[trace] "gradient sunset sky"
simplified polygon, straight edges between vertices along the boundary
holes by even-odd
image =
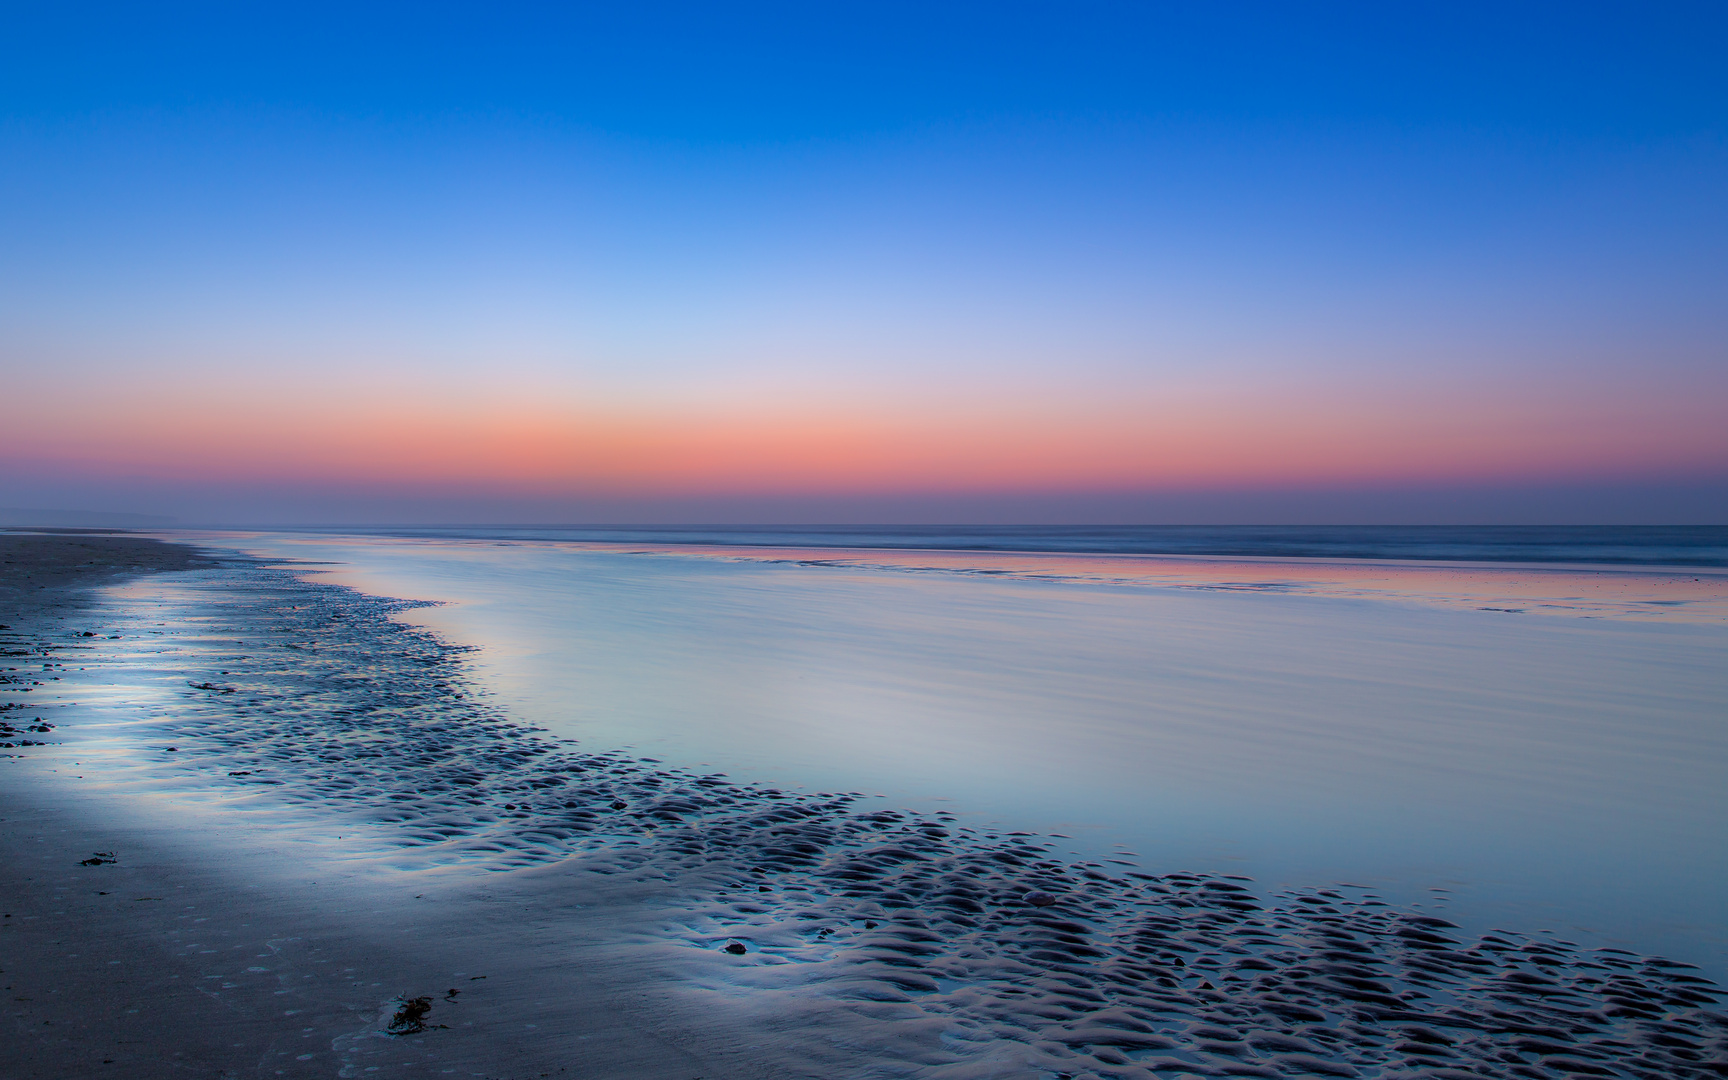
[[[1728,8],[1720,4],[1068,4],[14,5],[0,37],[0,506],[137,511],[201,522],[962,521],[1728,521]]]

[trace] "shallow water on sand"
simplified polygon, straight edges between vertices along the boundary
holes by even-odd
[[[1728,625],[1720,621],[1721,573],[1598,575],[1490,567],[1142,560],[1132,565],[1064,558],[820,553],[655,550],[635,553],[572,544],[249,536],[228,542],[274,557],[327,561],[319,576],[377,594],[448,602],[398,615],[479,650],[467,660],[509,715],[595,748],[628,748],[678,765],[798,789],[879,792],[885,805],[948,809],[966,823],[1063,834],[1077,854],[1134,853],[1143,865],[1240,873],[1275,886],[1358,882],[1481,931],[1495,925],[1553,928],[1590,942],[1659,952],[1728,970],[1728,938],[1719,904],[1728,882]],[[1527,613],[1496,610],[1521,589]]]

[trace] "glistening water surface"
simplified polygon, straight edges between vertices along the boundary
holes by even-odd
[[[905,525],[762,526],[616,526],[420,527],[371,530],[378,536],[572,541],[605,544],[871,549],[943,551],[1226,556],[1264,558],[1377,559],[1728,567],[1728,526],[1086,526],[1070,525],[956,526]]]
[[[1422,570],[1303,563],[1268,574],[1264,562],[1102,574],[1072,561],[1003,564],[980,554],[861,559],[661,548],[639,553],[572,543],[280,536],[230,537],[236,547],[323,563],[327,577],[374,594],[449,602],[400,614],[480,651],[468,659],[509,714],[601,751],[626,746],[670,763],[793,788],[883,793],[883,805],[943,806],[966,822],[1065,834],[1078,852],[1129,850],[1148,868],[1221,871],[1254,877],[1267,887],[1353,881],[1479,930],[1492,925],[1557,929],[1579,940],[1663,953],[1723,971],[1724,822],[1728,822],[1728,630],[1719,617],[1720,573],[1503,578],[1492,567]],[[1489,602],[1523,589],[1546,606]]]

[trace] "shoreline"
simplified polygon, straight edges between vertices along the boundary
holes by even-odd
[[[1683,966],[1531,936],[1458,941],[1442,921],[1393,910],[1371,896],[1307,889],[1268,898],[1220,874],[1145,874],[1052,858],[1038,836],[970,834],[942,816],[859,810],[850,794],[805,796],[662,767],[656,761],[564,748],[498,715],[461,679],[460,652],[388,618],[400,605],[278,571],[211,572],[212,622],[202,626],[204,669],[172,669],[180,688],[150,729],[173,738],[175,758],[157,754],[139,775],[170,793],[202,767],[234,801],[303,808],[302,822],[365,825],[343,848],[315,847],[263,808],[248,838],[240,810],[217,804],[187,815],[229,824],[220,848],[241,884],[268,876],[247,849],[322,850],[349,860],[356,899],[443,882],[452,913],[428,920],[444,955],[460,955],[457,937],[517,968],[546,963],[521,939],[545,933],[540,951],[584,940],[604,961],[587,982],[555,966],[542,1015],[597,1016],[584,1030],[497,1044],[470,1034],[472,1049],[520,1060],[579,1051],[597,1075],[671,1075],[700,1061],[700,1075],[874,1075],[878,1068],[918,1075],[1216,1075],[1245,1067],[1368,1076],[1442,1075],[1435,1068],[1579,1063],[1584,1072],[1626,1058],[1630,1075],[1707,1075],[1656,1037],[1660,1025],[1720,1041],[1728,1024]],[[6,807],[8,866],[37,866],[36,902],[97,873],[132,873],[122,850],[118,864],[77,867],[64,822],[57,848],[28,806]],[[454,1053],[455,1037],[361,1038],[353,1024],[365,997],[324,997],[328,1045],[347,1039],[375,1054]],[[664,1026],[666,1060],[590,1057],[592,1041],[640,1030],[644,1018]],[[506,892],[548,921],[529,932],[509,923],[475,934],[474,914]],[[657,1004],[607,1014],[596,1005],[594,983],[624,984],[644,971]],[[426,977],[399,957],[396,993],[414,996]],[[357,954],[397,939],[375,927],[350,939]],[[1561,1032],[1546,1052],[1519,1048],[1537,1030]],[[243,887],[230,880],[201,894],[204,907]],[[124,782],[90,805],[124,806]],[[71,760],[77,744],[30,755]],[[305,938],[306,923],[280,914],[292,937]],[[47,965],[54,954],[39,941],[29,963]],[[742,1047],[749,1061],[730,1061],[714,1047]],[[111,842],[151,847],[148,831]],[[79,917],[100,924],[103,910],[86,905]],[[161,945],[167,925],[139,932]],[[29,842],[53,858],[28,862]],[[81,983],[80,1000],[107,992]]]
[[[577,896],[600,916],[589,929],[568,918],[569,887],[475,895],[470,881],[397,880],[359,871],[289,833],[269,829],[75,780],[57,727],[2,763],[9,781],[0,791],[0,935],[10,1035],[0,1052],[4,1074],[24,1080],[79,1077],[460,1075],[504,1078],[591,1074],[674,1078],[790,1075],[727,1061],[741,1041],[678,1015],[678,1005],[628,962],[604,957],[606,935],[637,920],[640,891],[579,881]],[[44,558],[7,582],[3,622],[10,668],[25,644],[34,658],[64,654],[58,638],[98,624],[89,602],[93,589],[145,574],[210,568],[218,563],[177,546],[137,537],[97,540],[80,533],[69,542],[53,535],[31,543]],[[555,943],[521,941],[524,916],[583,932],[557,944],[563,964],[532,957]],[[424,1032],[387,1033],[401,1000],[432,997]],[[5,552],[15,567],[25,553],[14,540]],[[569,952],[594,954],[591,964],[572,965]]]

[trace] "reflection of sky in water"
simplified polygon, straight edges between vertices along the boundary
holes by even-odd
[[[456,601],[408,616],[485,650],[476,662],[515,715],[601,748],[626,744],[680,766],[705,763],[738,777],[815,789],[881,792],[898,801],[947,800],[948,808],[1025,828],[1066,832],[1091,851],[1124,843],[1156,869],[1195,867],[1250,874],[1268,884],[1351,879],[1412,900],[1437,886],[1465,899],[1452,918],[1553,929],[1725,968],[1720,899],[1728,874],[1721,842],[1728,811],[1728,632],[1720,623],[1600,618],[1529,618],[1472,609],[1513,585],[1487,571],[1362,567],[1209,565],[1213,582],[1299,581],[1287,590],[1196,589],[1206,574],[1165,581],[1148,572],[1134,585],[873,570],[724,557],[645,557],[568,546],[253,538],[235,541],[248,549],[346,563],[333,577],[375,593]],[[1678,578],[1626,576],[1598,586],[1627,603],[1674,598],[1719,603],[1720,574],[1684,589]],[[1526,591],[1582,595],[1590,580],[1549,578],[1521,568]],[[1441,604],[1388,601],[1400,589]]]

